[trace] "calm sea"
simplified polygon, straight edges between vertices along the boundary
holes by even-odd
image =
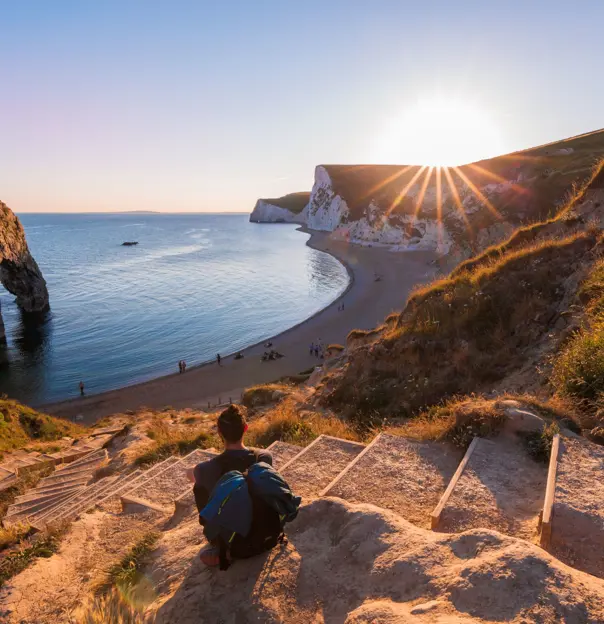
[[[0,370],[0,392],[34,404],[58,400],[76,395],[78,382],[83,379],[88,393],[103,391],[177,371],[177,362],[184,358],[190,366],[250,345],[295,325],[333,301],[346,287],[349,279],[343,266],[329,255],[306,247],[307,235],[296,231],[294,225],[250,225],[247,215],[86,214],[22,214],[21,218],[30,248],[48,283],[51,311],[43,320],[23,319],[10,294],[2,289],[0,297],[8,342],[8,362]],[[128,240],[140,241],[136,247],[122,247],[121,243]]]

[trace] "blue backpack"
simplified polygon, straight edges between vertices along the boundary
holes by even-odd
[[[200,522],[204,527],[204,535],[210,542],[218,545],[220,550],[220,570],[228,569],[230,559],[247,558],[271,549],[279,543],[286,543],[283,526],[296,518],[302,497],[295,496],[283,477],[268,464],[261,462],[253,464],[245,473],[235,470],[225,473],[216,484],[205,507],[200,512]]]

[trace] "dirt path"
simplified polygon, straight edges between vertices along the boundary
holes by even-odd
[[[402,308],[413,286],[430,280],[437,268],[430,263],[436,256],[430,252],[415,252],[395,253],[379,248],[368,248],[330,240],[325,233],[313,233],[307,244],[332,254],[346,265],[353,279],[350,287],[343,297],[303,323],[271,339],[274,348],[285,355],[281,360],[261,362],[261,355],[266,350],[261,343],[243,351],[244,359],[223,358],[222,366],[212,363],[189,369],[184,375],[174,374],[132,386],[96,395],[43,406],[44,411],[71,419],[81,415],[86,423],[91,423],[104,416],[141,407],[160,408],[168,405],[178,408],[189,407],[204,408],[210,400],[212,404],[238,399],[243,388],[256,384],[270,382],[283,376],[297,374],[321,362],[309,353],[309,344],[321,340],[325,346],[331,343],[344,343],[348,333],[354,328],[369,329],[381,323],[389,313]],[[344,311],[337,310],[343,301]],[[375,282],[376,274],[382,278]]]

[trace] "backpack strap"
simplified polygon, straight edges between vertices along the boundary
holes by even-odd
[[[228,569],[230,565],[230,562],[227,555],[228,549],[226,544],[223,539],[220,539],[219,552],[219,568],[222,572]]]
[[[242,461],[238,467],[233,467],[231,463],[231,458],[224,454],[220,454],[216,459],[219,465],[221,472],[221,476],[232,470],[238,470],[243,473],[251,466],[259,461],[260,451],[253,449],[248,449],[253,455],[253,460],[251,456],[247,462]]]

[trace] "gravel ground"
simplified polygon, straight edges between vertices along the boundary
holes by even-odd
[[[323,436],[310,449],[281,472],[295,493],[306,499],[316,497],[365,447],[361,444]]]
[[[604,579],[604,448],[577,437],[562,437],[561,442],[553,511],[551,553],[567,564]]]
[[[421,443],[410,441],[400,437],[383,434],[371,448],[353,467],[326,495],[336,496],[355,503],[370,503],[399,513],[407,520],[421,527],[430,527],[430,514],[437,504],[449,481],[456,469],[462,456],[461,452],[438,443]]]
[[[547,478],[547,464],[539,463],[531,459],[519,443],[505,440],[492,441],[481,439],[476,447],[443,512],[439,530],[457,533],[476,528],[487,528],[532,541],[536,541],[539,515],[542,508]]]
[[[303,450],[302,447],[284,442],[280,441],[275,441],[267,450],[273,455],[273,466],[277,469],[295,457],[299,452]]]

